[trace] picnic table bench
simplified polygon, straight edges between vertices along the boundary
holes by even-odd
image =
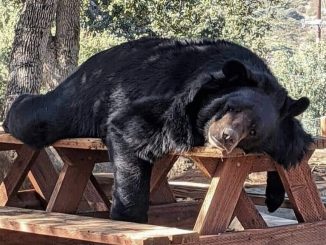
[[[0,151],[13,150],[17,151],[17,157],[0,186],[0,241],[4,241],[8,244],[19,244],[18,234],[28,240],[39,239],[40,244],[47,244],[48,238],[56,239],[57,244],[82,244],[87,241],[91,244],[237,244],[260,244],[273,243],[292,244],[294,237],[297,244],[323,244],[326,238],[326,211],[311,175],[308,161],[315,149],[326,149],[326,138],[315,138],[315,142],[299,166],[286,171],[266,154],[245,154],[239,148],[227,155],[214,148],[200,147],[181,154],[192,159],[203,173],[211,179],[206,195],[202,202],[177,202],[167,180],[167,174],[180,155],[171,153],[158,161],[153,167],[150,191],[151,192],[149,216],[150,225],[136,224],[77,216],[72,214],[92,211],[94,213],[109,213],[110,201],[92,172],[95,163],[108,161],[107,149],[100,139],[85,138],[59,140],[52,145],[63,161],[63,166],[58,174],[46,151],[32,149],[10,135],[1,132],[0,137]],[[299,224],[280,227],[268,228],[265,221],[257,210],[253,201],[244,190],[244,182],[250,172],[278,171]],[[242,232],[226,232],[229,225],[235,216],[246,230]],[[17,207],[28,207],[28,201],[39,199],[45,211],[28,210]],[[34,187],[31,191],[19,191],[21,185],[27,176]],[[192,228],[186,231],[182,229],[162,227],[158,225]]]

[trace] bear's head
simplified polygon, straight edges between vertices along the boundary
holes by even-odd
[[[214,100],[200,111],[198,124],[204,123],[202,127],[207,141],[213,146],[225,151],[230,152],[237,146],[247,152],[265,152],[269,154],[278,162],[286,167],[294,165],[300,161],[307,150],[309,143],[311,143],[311,137],[303,129],[300,123],[294,117],[300,114],[307,109],[310,101],[306,98],[302,98],[298,100],[294,100],[289,97],[285,100],[285,104],[280,110],[275,106],[275,102],[271,96],[267,95],[261,90],[253,88],[240,88],[232,92]],[[206,117],[210,114],[212,116]]]
[[[261,148],[262,142],[264,142],[268,136],[274,132],[277,124],[277,112],[270,97],[258,90],[242,88],[213,101],[202,110],[200,116],[203,116],[202,112],[204,112],[215,110],[216,113],[212,117],[205,125],[205,133],[207,140],[211,145],[226,151],[229,153],[237,146],[248,150],[256,150]]]
[[[309,107],[309,99],[305,97],[295,100],[290,97],[285,89],[278,83],[276,79],[268,70],[258,71],[252,69],[247,65],[235,60],[232,60],[225,63],[223,68],[224,82],[230,82],[229,87],[224,88],[223,92],[218,94],[217,98],[208,103],[199,111],[197,119],[200,124],[206,121],[204,128],[206,140],[214,146],[230,152],[236,147],[241,148],[247,152],[266,152],[275,160],[286,168],[295,165],[300,162],[307,151],[309,145],[312,141],[311,136],[305,132],[301,124],[295,117],[303,113]],[[198,90],[205,90],[205,86],[212,86],[212,80],[204,85]]]
[[[292,99],[268,69],[258,70],[255,66],[235,60],[226,61],[222,69],[215,72],[209,72],[198,77],[198,82],[175,101],[171,118],[171,124],[177,125],[175,118],[188,118],[187,121],[180,120],[180,125],[190,124],[190,127],[178,126],[173,134],[173,139],[187,138],[187,142],[195,142],[198,135],[204,137],[211,145],[230,152],[237,146],[248,152],[266,152],[276,161],[287,168],[300,162],[307,151],[312,139],[310,135],[306,133],[300,123],[295,117],[304,112],[309,107],[309,100],[304,97],[297,100]],[[182,128],[192,128],[192,132],[182,132]],[[186,106],[185,112],[177,106],[181,104]],[[183,136],[185,135],[194,135],[193,138]],[[197,130],[200,134],[192,134]],[[194,145],[203,144],[200,142]]]

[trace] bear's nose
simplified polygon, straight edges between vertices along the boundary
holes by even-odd
[[[222,138],[225,144],[233,144],[234,142],[234,134],[233,130],[229,129],[225,129],[222,134]]]

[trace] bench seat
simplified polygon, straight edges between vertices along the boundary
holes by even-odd
[[[43,235],[55,238],[62,238],[70,240],[69,244],[80,244],[78,243],[71,243],[72,240],[86,241],[98,244],[149,245],[160,245],[185,243],[189,242],[193,243],[199,240],[199,236],[196,232],[174,228],[126,222],[115,221],[104,219],[85,217],[81,216],[32,210],[8,207],[0,207],[0,233],[3,235],[5,230],[27,233],[31,236],[36,235],[34,244],[38,244],[37,235]],[[2,240],[4,239],[2,235]]]

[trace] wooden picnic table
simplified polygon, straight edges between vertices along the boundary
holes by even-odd
[[[227,155],[214,148],[200,147],[181,154],[192,159],[203,173],[212,179],[203,202],[177,202],[167,180],[167,175],[180,154],[171,154],[164,157],[155,164],[153,169],[150,189],[151,195],[151,207],[149,213],[149,221],[154,224],[193,226],[193,233],[200,235],[198,242],[191,233],[192,239],[185,239],[179,243],[200,244],[213,244],[233,241],[237,244],[254,238],[258,241],[274,241],[278,235],[286,231],[290,234],[298,236],[300,242],[315,240],[322,241],[326,240],[326,232],[315,233],[320,230],[326,230],[326,211],[311,175],[308,160],[316,149],[326,149],[326,138],[315,138],[315,144],[311,145],[309,151],[299,166],[286,171],[266,154],[245,154],[239,148]],[[92,173],[95,163],[109,161],[106,147],[100,139],[84,138],[59,140],[52,145],[63,161],[63,167],[58,174],[46,151],[32,149],[10,135],[1,132],[0,137],[0,151],[15,150],[18,156],[0,186],[0,206],[9,206],[14,207],[21,206],[21,200],[32,199],[36,196],[41,199],[46,211],[72,214],[87,210],[92,210],[98,212],[108,212],[110,208],[110,202]],[[244,181],[251,172],[278,171],[299,223],[305,223],[306,226],[294,225],[284,228],[267,228],[266,223],[256,208],[254,203],[244,190]],[[233,217],[237,217],[247,233],[225,233]],[[19,190],[26,176],[35,188],[33,192],[22,194]],[[18,225],[9,227],[0,222],[0,240],[1,238],[1,229],[5,229],[21,231]],[[290,241],[291,236],[282,236],[283,245]],[[39,235],[36,227],[40,227],[44,223],[35,225],[31,232]],[[2,212],[0,208],[0,221]],[[305,236],[299,235],[303,232]]]

